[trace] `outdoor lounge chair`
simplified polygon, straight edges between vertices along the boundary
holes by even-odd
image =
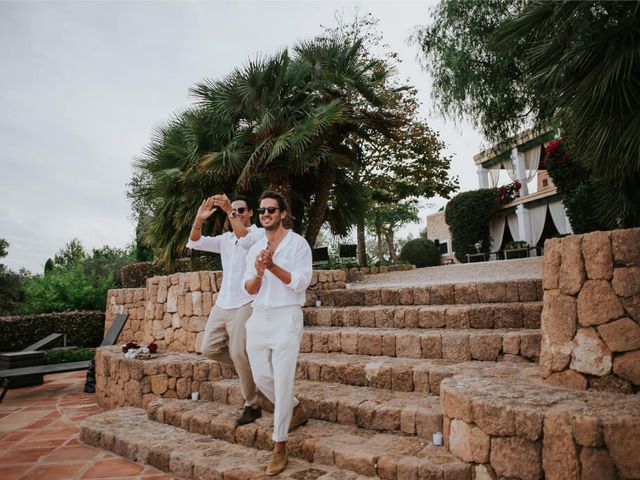
[[[1,403],[12,382],[22,377],[32,375],[39,375],[87,370],[91,365],[94,360],[88,360],[84,361],[45,365],[40,365],[18,368],[0,370],[0,401]],[[112,324],[104,338],[100,346],[109,346],[114,345],[127,319],[128,314],[117,314]],[[36,345],[43,341],[33,344]],[[60,334],[51,334],[55,336]]]

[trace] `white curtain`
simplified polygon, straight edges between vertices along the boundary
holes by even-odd
[[[531,234],[533,241],[532,247],[533,246],[537,245],[543,231],[547,213],[547,205],[545,204],[533,208],[528,210],[531,232]]]
[[[555,202],[549,203],[548,207],[551,214],[552,219],[556,228],[560,234],[569,234],[573,233],[569,220],[565,212],[565,208],[561,201],[559,200]]]
[[[526,179],[525,180],[528,184],[535,176],[538,170],[540,158],[541,151],[542,145],[537,146],[524,152],[525,160]]]
[[[490,232],[491,238],[490,251],[493,252],[498,251],[501,245],[504,233],[505,226],[506,220],[504,216],[499,216],[491,220],[490,225]]]
[[[519,234],[518,223],[518,219],[517,214],[513,213],[507,216],[507,220],[508,225],[512,238],[516,241],[522,240],[521,239]]]
[[[512,161],[513,160],[509,159],[501,162],[501,167],[505,169],[506,170],[509,177],[512,181],[516,180],[515,166],[514,166]]]
[[[496,168],[491,168],[488,170],[489,176],[489,188],[495,188],[497,185],[499,180],[500,172],[500,165],[499,164],[494,167]]]

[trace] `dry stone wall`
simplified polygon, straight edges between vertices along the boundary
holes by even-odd
[[[543,288],[544,302],[541,325],[542,337],[540,364],[541,374],[549,383],[577,388],[631,393],[640,391],[640,228],[604,232],[598,232],[548,240],[545,245]]]
[[[108,291],[105,321],[105,333],[109,328],[116,314],[126,313],[129,317],[117,342],[122,343],[134,341],[144,345],[154,342],[170,351],[181,352],[199,352],[201,340],[208,315],[215,302],[222,283],[223,272],[199,271],[147,278],[146,288],[113,289]],[[345,289],[346,283],[361,280],[365,274],[416,268],[412,266],[392,266],[390,267],[373,267],[364,269],[334,270],[322,270],[314,271],[309,289],[311,294],[307,295],[309,303],[315,302],[315,292],[327,290]]]

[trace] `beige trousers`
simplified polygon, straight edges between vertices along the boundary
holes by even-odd
[[[241,392],[245,401],[245,406],[253,406],[258,405],[258,392],[253,377],[246,350],[246,323],[252,312],[251,304],[247,303],[241,307],[234,309],[226,309],[214,306],[211,311],[206,324],[202,342],[202,352],[204,356],[213,360],[233,365],[239,377]]]

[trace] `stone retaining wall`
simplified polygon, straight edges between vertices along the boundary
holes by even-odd
[[[571,236],[545,241],[543,289],[544,293],[544,304],[542,316],[542,338],[540,366],[542,376],[550,383],[576,388],[634,393],[640,390],[640,228]]]
[[[188,352],[199,351],[202,336],[208,315],[216,300],[222,281],[222,272],[199,271],[147,278],[146,288],[113,289],[108,291],[105,321],[105,333],[109,328],[116,314],[125,313],[130,316],[118,340],[122,344],[133,340],[145,346],[153,341],[171,351]],[[315,292],[345,288],[346,283],[360,280],[367,274],[388,271],[396,271],[416,268],[410,265],[337,270],[322,270],[314,271],[309,289],[308,302],[315,302]]]

